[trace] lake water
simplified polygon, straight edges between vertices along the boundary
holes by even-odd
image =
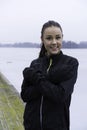
[[[87,72],[87,49],[62,49],[63,53],[73,56],[77,58],[79,62],[78,77],[77,81],[75,85],[74,92],[72,96],[72,100],[70,109],[71,115],[70,114],[71,120],[71,130],[87,130],[87,96],[87,81],[86,83],[87,77],[86,78]],[[38,57],[39,49],[33,48],[0,48],[0,73],[1,71],[10,82],[11,84],[15,86],[15,88],[18,90],[19,94],[21,90],[21,86],[23,78],[22,76],[22,72],[25,67],[29,66],[32,60]]]

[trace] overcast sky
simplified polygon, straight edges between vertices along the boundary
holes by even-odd
[[[81,41],[87,41],[87,0],[0,0],[0,43],[6,43],[25,42],[29,42],[40,43],[40,36],[42,25],[49,20],[54,20],[60,23],[63,29],[64,36],[64,40],[68,41],[69,40],[74,41],[78,43]]]

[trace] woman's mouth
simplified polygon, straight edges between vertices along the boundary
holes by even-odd
[[[60,47],[56,46],[51,46],[50,48],[55,51],[56,50]]]

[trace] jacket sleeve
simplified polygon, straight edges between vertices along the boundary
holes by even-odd
[[[31,84],[24,79],[23,80],[21,87],[21,94],[20,92],[21,97],[24,102],[29,102],[30,100],[37,99],[40,95],[39,90],[38,92],[37,86]],[[32,62],[30,67],[35,63],[33,62]]]
[[[30,100],[37,99],[40,95],[41,94],[37,91],[37,87],[32,85],[31,85],[24,80],[23,80],[21,93],[21,97],[24,102],[29,102]]]
[[[68,97],[68,96],[72,94],[74,87],[74,85],[76,81],[77,77],[78,65],[78,61],[76,60],[73,64],[73,69],[71,73],[72,73],[72,77],[69,79],[65,81],[63,81],[60,83],[56,85],[51,82],[47,80],[41,82],[40,90],[43,96],[45,96],[52,100],[56,101],[57,102],[61,102],[65,101]]]

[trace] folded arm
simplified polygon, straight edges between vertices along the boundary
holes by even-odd
[[[75,62],[73,65],[73,69],[71,69],[71,75],[69,79],[63,81],[63,80],[59,83],[58,84],[54,84],[54,83],[48,80],[42,81],[41,82],[40,86],[40,90],[42,94],[43,95],[48,97],[48,98],[53,100],[57,102],[61,102],[65,101],[68,97],[68,96],[72,94],[74,87],[75,81],[76,83],[77,76],[78,62]]]

